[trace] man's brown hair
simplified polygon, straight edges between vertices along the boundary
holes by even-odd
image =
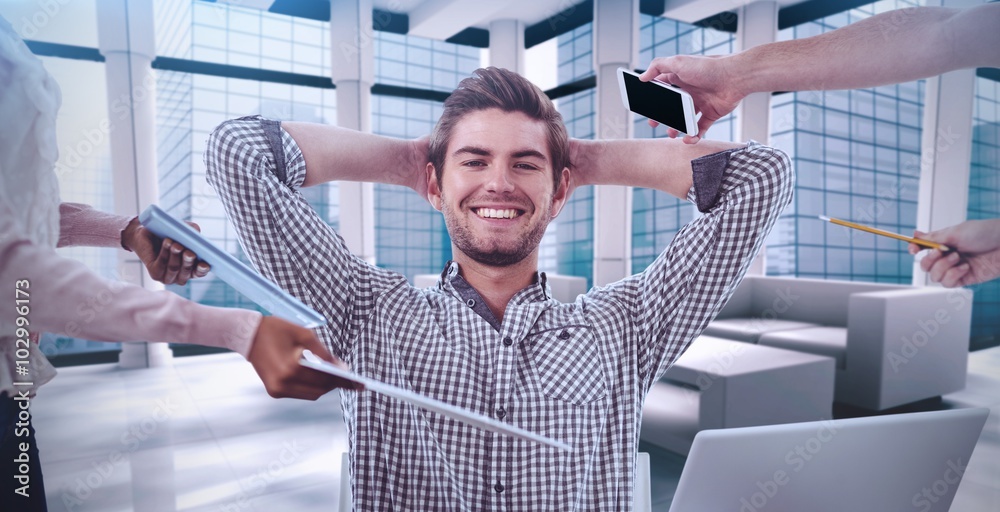
[[[496,108],[506,112],[521,112],[533,119],[544,122],[547,127],[547,144],[553,169],[554,189],[558,188],[563,168],[570,167],[568,135],[561,116],[550,99],[536,86],[520,75],[507,69],[489,67],[475,70],[470,78],[463,79],[444,103],[444,110],[430,137],[428,154],[430,162],[434,165],[437,181],[441,183],[445,154],[455,125],[466,115],[472,112]]]

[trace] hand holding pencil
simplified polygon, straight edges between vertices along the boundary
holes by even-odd
[[[819,216],[821,220],[827,221],[838,225],[908,242],[910,254],[916,255],[922,251],[929,250],[920,261],[921,268],[928,273],[933,282],[939,282],[945,287],[967,286],[984,282],[1000,277],[1000,219],[966,221],[960,224],[928,233],[915,231],[913,238],[848,221],[823,216]]]
[[[907,237],[899,234],[852,222],[825,216],[818,216],[821,220],[830,222],[838,225],[863,231],[874,234],[908,242],[912,245],[917,245],[926,248],[937,249],[943,252],[947,252],[952,249],[942,244],[927,240],[916,238]]]
[[[914,238],[948,245],[953,251],[930,250],[920,261],[921,268],[930,275],[932,281],[939,282],[945,287],[966,286],[985,282],[1000,277],[1000,218],[987,220],[971,220],[946,228],[927,233],[915,231]],[[912,242],[909,246],[909,253],[915,255],[927,248]]]

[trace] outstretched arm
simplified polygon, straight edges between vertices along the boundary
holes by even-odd
[[[677,85],[692,94],[697,109],[702,112],[698,137],[685,137],[685,142],[696,142],[715,121],[732,111],[746,95],[757,92],[845,89],[862,88],[909,81],[963,68],[978,67],[1000,67],[1000,4],[995,2],[962,10],[934,7],[918,7],[889,11],[827,33],[808,38],[760,45],[737,54],[719,57],[679,56],[654,59],[640,78],[647,81],[656,78]]]

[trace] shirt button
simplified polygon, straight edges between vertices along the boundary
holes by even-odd
[[[512,345],[513,344],[513,340],[508,336],[503,339],[503,344],[508,347]]]
[[[504,491],[504,487],[498,480],[497,482],[494,486],[494,490],[498,493],[502,493]]]
[[[505,409],[503,407],[499,407],[496,411],[496,416],[501,420],[505,417],[506,413]]]
[[[562,340],[565,340],[570,338],[570,333],[569,335],[568,331],[564,330],[559,334],[558,338]]]
[[[471,308],[475,306],[476,303],[475,300],[470,298],[466,302],[467,306]]]

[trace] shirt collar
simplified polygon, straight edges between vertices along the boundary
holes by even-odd
[[[460,274],[459,264],[451,259],[446,264],[440,276],[437,287],[461,300],[467,300],[466,294],[459,290],[473,289]],[[546,273],[536,271],[533,283],[516,293],[511,300],[511,304],[517,304],[546,301],[552,296],[548,285]]]

